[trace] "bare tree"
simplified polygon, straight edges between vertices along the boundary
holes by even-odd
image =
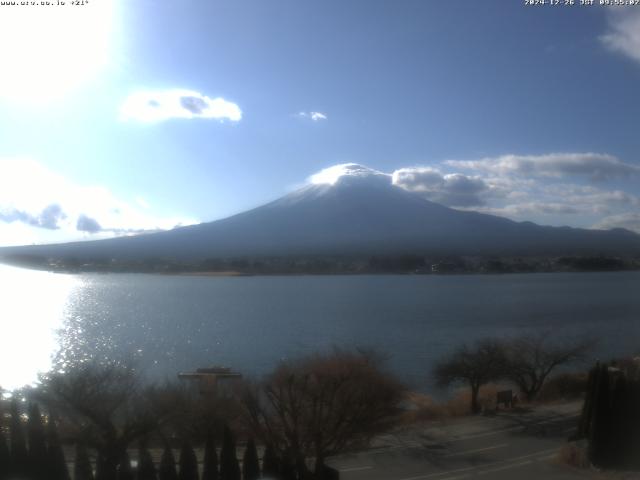
[[[534,400],[552,371],[559,367],[584,359],[589,351],[593,348],[595,342],[590,339],[566,340],[557,340],[548,332],[518,337],[505,342],[506,361],[505,377],[512,381],[521,391],[529,401]]]
[[[154,430],[162,420],[163,413],[156,410],[145,394],[138,376],[133,368],[115,364],[106,365],[86,364],[75,367],[68,372],[54,374],[45,379],[39,396],[48,406],[50,411],[54,411],[64,420],[66,429],[74,440],[96,449],[103,460],[107,478],[115,478],[116,467],[130,443]]]
[[[315,460],[315,473],[322,471],[326,457],[366,444],[375,435],[389,427],[403,397],[404,388],[394,377],[382,371],[369,355],[337,350],[330,354],[310,356],[296,362],[285,362],[262,384],[247,387],[243,399],[247,419],[252,430],[265,444],[279,451],[281,456],[291,458],[300,479],[313,478],[306,461]]]
[[[477,342],[472,346],[463,345],[434,367],[433,374],[438,385],[443,387],[458,383],[467,383],[471,390],[471,411],[477,414],[480,410],[478,397],[481,386],[491,381],[499,379],[504,374],[505,360],[505,352],[501,342],[494,339],[484,339]]]

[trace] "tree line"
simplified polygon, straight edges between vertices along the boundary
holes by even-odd
[[[327,464],[328,457],[365,448],[375,436],[394,427],[400,417],[407,388],[385,369],[382,357],[373,351],[334,351],[283,362],[269,375],[259,382],[241,382],[227,395],[204,394],[181,383],[147,384],[133,367],[121,364],[80,363],[64,372],[48,374],[37,388],[23,391],[24,403],[0,401],[0,480],[11,478],[69,480],[71,472],[76,480],[248,480],[263,478],[286,480],[332,480],[338,476]],[[471,412],[480,412],[479,390],[489,382],[505,380],[515,385],[527,400],[535,400],[554,370],[585,358],[594,343],[586,340],[558,341],[548,334],[534,334],[507,339],[488,338],[458,347],[434,367],[433,374],[440,385],[467,384],[471,391]],[[612,431],[602,427],[602,418],[614,418],[621,404],[637,410],[638,385],[613,374],[609,367],[590,374],[589,391],[585,405],[583,435],[599,439],[609,439]],[[67,469],[65,451],[71,459],[72,472]],[[608,454],[594,453],[595,464]],[[244,447],[242,455],[238,455],[237,438]],[[608,444],[609,440],[594,440],[596,446]],[[29,405],[26,412],[20,411],[20,404]],[[132,469],[131,454],[136,466]]]
[[[98,452],[95,462],[91,460],[86,445],[76,442],[73,467],[70,471],[58,433],[56,419],[43,417],[37,404],[30,404],[25,427],[17,402],[13,400],[10,408],[9,445],[4,434],[0,429],[0,480],[15,478],[35,480],[70,480],[72,471],[74,480],[255,480],[262,478],[292,480],[296,477],[287,458],[279,458],[273,448],[267,447],[261,463],[255,443],[251,438],[247,441],[241,463],[237,456],[236,440],[229,427],[224,427],[222,447],[218,456],[214,434],[208,435],[204,447],[204,455],[201,475],[195,450],[188,440],[183,441],[177,462],[172,448],[166,444],[157,467],[145,442],[140,442],[137,456],[136,469],[132,468],[132,464],[128,449],[123,449],[113,463],[103,452]]]
[[[74,479],[79,480],[251,480],[259,478],[286,480],[334,480],[338,473],[324,463],[329,456],[365,446],[375,436],[390,426],[400,409],[404,388],[394,377],[383,369],[378,357],[370,352],[335,351],[283,363],[262,381],[240,383],[230,395],[205,395],[182,384],[145,384],[133,367],[116,364],[105,365],[86,363],[46,376],[39,387],[22,393],[31,407],[23,413],[17,401],[2,405],[3,414],[0,426],[0,478],[67,480],[70,476],[62,446],[66,444]],[[244,453],[238,458],[235,438],[243,439]],[[195,450],[205,452],[199,463]],[[221,439],[222,447],[218,452],[215,441]],[[159,459],[150,453],[164,451]],[[136,468],[132,468],[130,454],[134,456]],[[45,415],[41,414],[38,405],[44,406]]]

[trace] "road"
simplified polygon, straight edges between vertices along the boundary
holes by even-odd
[[[558,480],[584,479],[590,475],[562,465],[555,460],[558,450],[575,429],[579,415],[580,403],[540,407],[533,410],[503,411],[491,416],[470,417],[427,424],[421,427],[413,427],[396,434],[377,439],[372,449],[361,453],[332,459],[331,465],[341,471],[341,480],[458,480],[468,478],[535,480],[543,479]]]

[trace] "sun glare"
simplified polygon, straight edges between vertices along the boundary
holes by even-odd
[[[0,371],[0,387],[9,390],[22,387],[26,384],[37,381],[39,373],[46,372],[51,368],[53,356],[58,348],[57,333],[63,326],[64,313],[69,297],[79,282],[75,276],[25,270],[0,265],[0,293],[2,297],[2,309],[4,316],[2,338],[6,339],[0,347],[0,364],[4,366]]]
[[[312,184],[328,184],[332,185],[336,183],[339,178],[347,173],[351,164],[342,164],[336,165],[326,168],[315,174],[310,177],[309,179]]]
[[[21,102],[40,103],[61,97],[94,77],[108,64],[113,22],[114,0],[86,0],[79,5],[69,0],[50,0],[27,5],[18,4],[2,7],[0,18],[0,63],[2,70],[0,77],[0,96]]]

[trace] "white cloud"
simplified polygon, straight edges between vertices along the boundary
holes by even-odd
[[[194,219],[155,216],[137,206],[135,200],[131,203],[119,199],[104,187],[79,185],[51,171],[39,163],[29,159],[0,159],[0,244],[7,245],[38,243],[61,242],[86,238],[104,238],[143,232],[171,229],[177,225],[196,223]]]
[[[297,114],[298,117],[303,118],[307,118],[315,122],[328,119],[327,115],[321,112],[314,111],[306,112],[302,111]]]
[[[429,200],[449,206],[458,207],[468,207],[484,205],[489,197],[503,194],[497,186],[492,185],[479,176],[470,176],[459,173],[443,173],[438,169],[431,167],[413,167],[399,169],[393,172],[393,183],[407,190],[419,193]]]
[[[634,212],[627,212],[625,213],[608,216],[602,219],[594,225],[594,228],[602,229],[623,228],[634,231],[640,234],[640,213]]]
[[[186,119],[201,118],[207,119],[226,120],[237,122],[242,119],[242,112],[238,105],[219,97],[212,99],[200,93],[193,91],[176,89],[165,91],[144,91],[131,94],[125,101],[121,108],[121,119],[126,120],[134,120],[144,122],[153,122],[166,120],[174,118]]]
[[[611,50],[621,53],[640,63],[640,11],[636,8],[631,7],[613,10],[609,17],[609,28],[608,32],[599,38],[605,46]]]
[[[358,179],[364,179],[371,182],[391,183],[391,176],[387,174],[356,163],[346,163],[332,166],[324,169],[309,177],[308,181],[313,184],[326,184],[333,185],[340,181]]]
[[[445,164],[452,167],[498,175],[507,175],[549,177],[558,178],[569,175],[582,177],[597,181],[609,180],[615,178],[625,178],[640,175],[640,166],[623,162],[612,155],[593,153],[553,153],[544,155],[507,155],[491,158],[484,158],[479,160],[461,161],[454,160],[446,161]]]
[[[601,182],[594,186],[587,181],[595,177],[602,180],[636,175],[636,167],[604,154],[551,154],[538,156],[507,155],[490,159],[463,161],[448,161],[426,166],[414,166],[397,169],[391,174],[377,171],[355,163],[336,165],[322,170],[308,179],[311,183],[332,185],[366,181],[370,183],[392,184],[418,194],[431,201],[462,210],[472,210],[506,217],[519,221],[531,221],[544,224],[559,225],[590,226],[607,217],[615,217],[636,211],[640,205],[640,193],[635,182],[615,181],[616,188],[608,188]],[[474,170],[472,175],[455,171],[452,167],[461,167]]]
[[[573,215],[590,212],[590,208],[585,209],[584,205],[575,205],[564,203],[558,203],[539,201],[541,202],[526,202],[499,207],[474,208],[474,210],[495,215],[511,217],[521,219],[533,216],[531,215],[539,216],[554,215],[552,216],[563,215]]]

